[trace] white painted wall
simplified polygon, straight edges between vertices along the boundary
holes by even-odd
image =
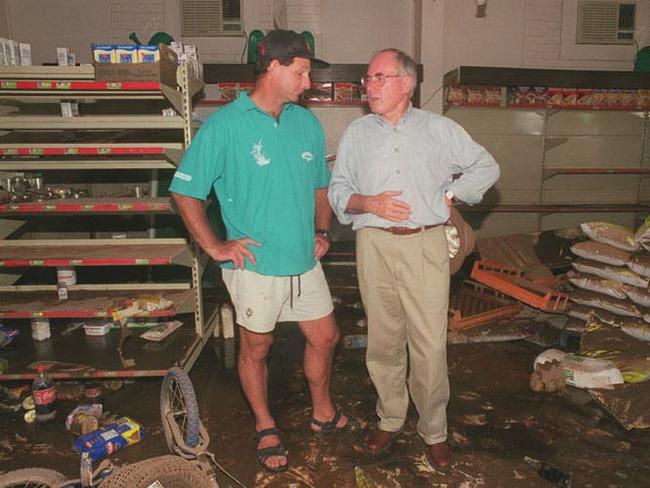
[[[412,53],[413,0],[323,0],[323,52],[328,61],[336,63],[366,63],[374,52],[384,48],[393,47]]]
[[[440,74],[461,65],[589,69],[631,69],[634,48],[629,46],[577,46],[574,41],[578,0],[488,0],[486,18],[475,17],[475,0],[421,0],[423,4],[423,61],[427,77],[434,77],[433,84],[439,81]],[[81,61],[89,62],[91,42],[128,42],[128,34],[135,30],[143,41],[156,31],[165,31],[180,40],[180,11],[179,0],[56,0],[0,0],[0,35],[32,43],[34,62],[55,61],[55,46],[75,47]],[[274,8],[285,7],[288,27],[298,31],[309,30],[315,34],[320,55],[336,63],[364,63],[375,50],[391,46],[413,53],[414,0],[243,0],[244,29],[248,30],[272,28]],[[239,62],[244,46],[244,38],[195,38],[181,39],[198,45],[203,62]],[[637,0],[640,45],[650,44],[650,0]]]
[[[487,0],[487,17],[477,19],[475,0],[243,0],[243,23],[246,31],[273,27],[274,14],[281,8],[288,27],[297,31],[310,30],[316,37],[318,55],[334,63],[365,63],[377,49],[394,46],[414,54],[414,39],[420,38],[414,30],[414,1],[422,1],[422,25],[421,48],[425,79],[421,89],[422,102],[430,101],[425,108],[439,112],[442,105],[440,87],[444,73],[460,65],[549,68],[631,70],[634,48],[630,46],[580,46],[575,44],[575,26],[578,0]],[[198,46],[201,59],[204,63],[239,62],[245,45],[245,38],[181,38],[179,0],[56,0],[0,0],[0,35],[31,43],[34,63],[54,62],[56,46],[75,47],[80,62],[91,62],[90,43],[95,42],[128,42],[128,34],[135,30],[144,42],[156,31],[166,31],[176,38]],[[638,37],[640,45],[650,44],[650,0],[635,0],[637,4]],[[328,112],[328,119],[336,118]]]

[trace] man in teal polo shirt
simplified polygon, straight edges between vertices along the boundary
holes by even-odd
[[[276,322],[297,321],[306,338],[304,369],[310,388],[313,410],[310,428],[316,432],[329,433],[355,430],[365,427],[365,422],[343,414],[333,406],[329,390],[332,357],[339,335],[333,316],[332,300],[319,260],[328,250],[331,212],[327,199],[329,172],[325,159],[325,138],[317,118],[309,111],[295,104],[303,90],[309,87],[311,64],[328,64],[315,58],[304,37],[292,31],[273,30],[258,45],[256,71],[259,75],[251,97],[244,93],[210,117],[198,133],[175,174],[170,188],[188,230],[208,255],[221,264],[224,281],[231,296],[240,328],[239,374],[242,387],[254,413],[258,461],[269,471],[285,471],[288,466],[287,452],[280,440],[280,433],[268,408],[266,360]],[[220,242],[211,229],[202,204],[213,188],[217,194],[228,239]]]

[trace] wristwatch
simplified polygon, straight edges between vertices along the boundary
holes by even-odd
[[[321,229],[316,229],[315,232],[318,236],[319,235],[328,241],[328,242],[332,240],[333,235],[332,234],[329,230]]]

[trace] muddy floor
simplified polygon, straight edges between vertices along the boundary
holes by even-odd
[[[356,487],[355,467],[360,468],[371,486],[396,487],[544,487],[558,485],[541,477],[535,469],[523,460],[526,456],[546,462],[573,476],[573,487],[644,487],[650,485],[650,438],[645,431],[626,431],[577,389],[551,395],[534,393],[527,388],[534,358],[543,348],[524,341],[449,345],[448,359],[452,397],[448,408],[449,438],[454,454],[453,466],[445,470],[433,470],[426,461],[423,445],[415,431],[416,412],[412,408],[406,427],[390,453],[374,460],[361,450],[362,435],[345,434],[319,438],[309,432],[310,402],[301,367],[303,341],[296,324],[283,324],[277,329],[270,361],[270,402],[289,452],[291,470],[280,474],[265,474],[258,466],[254,454],[252,417],[240,390],[236,371],[224,369],[219,343],[208,344],[190,373],[198,397],[201,418],[211,437],[209,449],[226,470],[247,487]],[[71,477],[78,477],[79,459],[72,447],[72,437],[66,432],[62,417],[52,424],[26,425],[21,416],[2,413],[0,417],[0,472],[32,466],[55,469]],[[132,417],[144,425],[145,439],[111,456],[117,465],[167,453],[159,415],[160,379],[145,379],[126,384],[118,391],[105,395],[105,410]],[[335,357],[332,389],[336,402],[345,412],[375,422],[375,395],[364,364],[364,349],[346,349],[342,342]],[[332,294],[341,298],[335,309],[342,336],[366,333],[357,323],[364,315],[353,305],[358,301],[352,272],[338,273],[339,279],[331,279]],[[76,403],[64,402],[59,406],[63,414],[72,409]],[[221,475],[220,487],[238,486]]]

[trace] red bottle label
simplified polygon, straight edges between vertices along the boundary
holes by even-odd
[[[33,393],[35,404],[40,405],[48,405],[54,402],[56,398],[56,389],[54,385],[48,388],[40,390],[34,390]]]

